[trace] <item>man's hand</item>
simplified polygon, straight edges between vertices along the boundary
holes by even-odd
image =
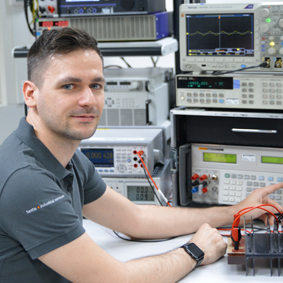
[[[202,265],[206,265],[212,263],[216,261],[225,254],[227,246],[226,242],[224,241],[222,237],[215,228],[211,228],[210,224],[204,223],[199,229],[196,233],[191,239],[190,242],[192,242],[196,244],[205,254],[204,259],[202,263]]]
[[[283,212],[283,207],[280,205],[275,201],[269,198],[268,195],[282,188],[283,188],[283,183],[280,183],[272,185],[263,188],[259,188],[252,192],[248,197],[238,204],[234,206],[235,210],[235,214],[236,213],[242,209],[246,208],[253,207],[263,204],[269,204],[273,205],[278,208],[281,213]],[[266,224],[267,218],[268,216],[270,220],[270,224],[273,224],[274,220],[274,218],[270,215],[268,215],[266,211],[259,209],[255,209],[244,215],[246,220],[250,220],[252,216],[253,219],[258,218],[262,219]],[[270,206],[263,207],[274,214],[279,212],[274,208]],[[241,221],[243,221],[243,217],[241,217]]]

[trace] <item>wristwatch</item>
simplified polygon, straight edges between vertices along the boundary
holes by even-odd
[[[187,243],[182,246],[181,247],[185,249],[186,252],[195,260],[196,260],[197,264],[196,264],[195,268],[199,266],[202,262],[204,258],[204,253],[196,244],[192,243]]]

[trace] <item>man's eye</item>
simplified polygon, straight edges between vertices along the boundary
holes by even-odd
[[[64,85],[63,88],[67,90],[69,90],[73,89],[74,86],[71,84],[66,84],[68,85]]]
[[[100,89],[101,87],[101,85],[97,84],[92,84],[91,87],[95,89]]]

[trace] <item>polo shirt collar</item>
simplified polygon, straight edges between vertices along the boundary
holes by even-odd
[[[16,130],[15,133],[20,140],[27,146],[31,148],[36,158],[45,168],[56,176],[60,180],[64,178],[69,175],[70,175],[70,171],[63,167],[62,165],[49,150],[36,136],[34,130],[33,126],[27,122],[24,116],[20,121],[19,126]],[[70,161],[66,168],[72,169],[72,166]]]

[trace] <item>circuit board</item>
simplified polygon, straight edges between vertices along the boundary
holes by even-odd
[[[255,275],[255,268],[256,262],[264,258],[266,263],[270,269],[270,274],[272,277],[274,269],[275,271],[280,276],[283,263],[283,233],[275,225],[273,230],[268,226],[257,233],[251,224],[251,231],[247,232],[245,228],[245,233],[242,237],[239,242],[239,249],[237,250],[235,249],[234,244],[231,238],[228,239],[228,245],[227,249],[228,253],[228,264],[246,265],[246,275],[248,275],[248,269],[251,264],[252,274]]]

